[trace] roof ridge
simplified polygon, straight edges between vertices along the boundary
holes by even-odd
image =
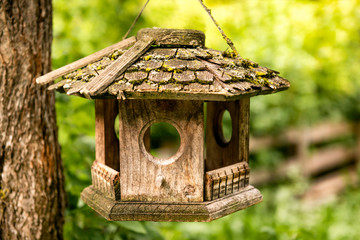
[[[125,72],[127,68],[138,60],[151,46],[155,39],[149,37],[149,38],[140,39],[127,51],[116,60],[107,68],[100,74],[95,77],[87,84],[83,88],[80,92],[82,94],[86,97],[89,98],[101,92],[113,82],[116,78],[118,76]]]

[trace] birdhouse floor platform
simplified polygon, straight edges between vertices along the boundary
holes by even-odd
[[[249,185],[241,191],[215,200],[196,203],[172,203],[150,202],[125,202],[113,200],[106,197],[92,186],[85,188],[81,194],[82,200],[102,216],[108,220],[113,221],[162,221],[185,222],[209,222],[232,213],[256,204],[262,201],[262,196],[259,190],[254,187]]]

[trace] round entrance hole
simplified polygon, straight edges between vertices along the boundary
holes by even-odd
[[[151,155],[159,160],[163,159],[165,160],[170,158],[177,153],[180,146],[180,137],[179,133],[175,127],[171,124],[166,122],[158,122],[151,125],[145,132],[143,141],[146,149]]]
[[[220,117],[219,121],[221,124],[221,132],[220,137],[221,135],[221,139],[225,144],[229,143],[232,137],[232,121],[230,112],[228,110],[224,110],[220,115],[219,117]]]

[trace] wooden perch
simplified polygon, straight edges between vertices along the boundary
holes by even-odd
[[[146,39],[141,39],[136,42],[129,50],[122,55],[116,60],[99,75],[93,78],[93,80],[86,85],[80,92],[82,94],[89,98],[89,97],[100,93],[114,81],[116,77],[120,75],[125,72],[127,68],[131,65],[142,55],[149,49],[154,41],[154,38],[144,38]]]
[[[126,39],[108,47],[90,55],[76,61],[60,68],[46,74],[36,79],[36,82],[39,84],[44,85],[53,81],[58,78],[71,72],[75,70],[83,67],[91,63],[99,60],[105,56],[110,54],[114,51],[120,49],[124,49],[133,45],[136,41],[135,37],[131,37]]]

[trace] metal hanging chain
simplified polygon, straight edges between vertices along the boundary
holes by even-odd
[[[227,43],[234,53],[236,57],[240,57],[240,56],[231,39],[226,35],[217,22],[214,18],[211,13],[211,10],[204,4],[203,0],[199,0],[200,3],[208,14],[220,32]],[[140,17],[150,0],[147,0],[146,2],[137,16],[133,22],[131,26],[127,32],[124,36],[123,39],[127,38],[134,26]]]
[[[134,20],[131,26],[125,35],[124,34],[123,40],[126,39],[132,30],[134,26],[142,14],[145,8],[149,2],[151,0],[147,0],[147,2],[146,2],[137,16]]]
[[[211,10],[207,7],[206,6],[203,2],[203,0],[199,0],[200,3],[208,14],[218,29],[229,46],[233,51],[235,55],[235,56],[240,57],[240,56],[233,43],[231,39],[228,37],[226,35],[217,22],[214,18],[211,13]]]

